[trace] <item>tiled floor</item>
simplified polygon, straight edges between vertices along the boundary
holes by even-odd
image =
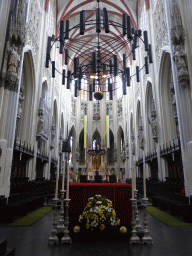
[[[95,242],[93,241],[88,243],[84,242],[74,242],[70,245],[53,245],[48,246],[48,239],[51,235],[53,216],[53,210],[33,225],[29,227],[16,227],[4,225],[0,225],[0,236],[5,236],[8,240],[8,248],[16,248],[16,256],[52,256],[56,255],[75,256],[97,256],[104,255],[108,256],[112,255],[117,256],[117,255],[124,256],[141,256],[192,256],[192,226],[188,227],[168,227],[149,215],[148,216],[150,235],[153,239],[153,245],[147,244],[142,245],[136,244],[130,245],[129,240],[125,241],[120,241],[114,242],[110,241],[106,242],[106,241]],[[139,210],[139,214],[142,226],[143,210]]]

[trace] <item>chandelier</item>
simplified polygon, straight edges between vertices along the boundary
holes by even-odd
[[[97,0],[97,7],[95,13],[95,19],[86,19],[85,10],[80,11],[80,23],[70,28],[70,24],[69,20],[64,21],[60,20],[60,32],[58,38],[48,36],[45,67],[48,68],[51,61],[52,67],[52,77],[55,78],[55,70],[62,75],[62,84],[65,85],[65,81],[67,77],[67,89],[70,89],[72,80],[74,80],[74,97],[78,97],[78,91],[82,90],[81,85],[82,78],[87,78],[89,96],[89,100],[92,101],[92,96],[93,94],[96,100],[102,100],[104,92],[108,92],[111,101],[113,98],[113,91],[117,89],[115,85],[117,76],[121,76],[122,82],[122,87],[123,95],[126,95],[126,87],[130,86],[131,77],[136,76],[136,81],[140,82],[139,72],[145,67],[145,73],[149,75],[149,63],[153,63],[152,56],[151,44],[148,43],[148,38],[147,31],[135,30],[131,25],[131,20],[130,15],[122,14],[122,24],[109,19],[109,15],[107,9],[105,8],[101,11],[99,4],[100,0]],[[144,45],[146,56],[144,56],[144,63],[143,67],[136,66],[136,71],[132,74],[130,74],[130,68],[126,64],[128,59],[136,60],[136,50],[139,46],[139,41],[141,41]],[[52,45],[57,42],[59,43],[59,53],[64,55],[64,64],[68,66],[68,70],[63,69],[61,74],[55,66],[55,61],[51,60],[50,56]],[[110,29],[110,27],[117,29],[121,28],[122,34],[118,35],[114,35]],[[69,37],[69,33],[74,34],[79,28],[79,33],[72,37]],[[128,53],[124,53],[121,59],[121,51],[126,48]],[[88,31],[90,35],[85,35]]]

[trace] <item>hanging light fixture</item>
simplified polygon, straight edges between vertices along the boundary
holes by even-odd
[[[95,99],[99,100],[103,99],[103,92],[108,92],[111,100],[113,99],[113,91],[116,89],[114,85],[114,77],[121,75],[122,79],[123,95],[126,95],[126,87],[131,85],[131,78],[136,75],[136,81],[140,82],[139,72],[145,67],[146,74],[149,74],[149,69],[148,64],[153,63],[151,46],[148,41],[147,31],[135,30],[131,27],[131,16],[124,14],[122,16],[122,25],[114,21],[110,21],[107,9],[103,7],[102,14],[99,6],[100,0],[97,0],[97,7],[95,12],[96,16],[95,20],[85,20],[85,10],[80,11],[80,23],[71,28],[68,20],[60,22],[60,36],[54,40],[60,42],[59,53],[65,53],[65,65],[68,65],[68,72],[63,71],[62,76],[62,84],[65,84],[65,78],[67,79],[67,89],[70,89],[70,84],[73,79],[79,81],[75,83],[75,98],[78,94],[76,89],[81,90],[81,80],[83,76],[87,78],[88,84],[89,100],[92,100],[92,92]],[[146,54],[144,57],[144,66],[140,68],[139,66],[136,67],[136,71],[132,76],[130,73],[130,68],[126,66],[126,60],[132,57],[132,60],[136,60],[136,50],[138,46],[138,38],[144,43]],[[90,34],[90,40],[86,41],[84,39],[84,35],[86,27],[91,28],[94,24],[96,35]],[[48,37],[46,60],[46,66],[48,69],[49,65],[52,38]],[[110,26],[120,27],[122,30],[122,35],[113,37],[110,32]],[[123,53],[123,60],[120,60],[118,54],[126,45],[130,45],[131,52],[127,56]],[[69,32],[79,27],[79,35],[69,39]],[[55,62],[52,61],[52,77],[55,77]],[[106,89],[106,79],[111,78],[112,83],[108,82],[108,89]],[[74,71],[69,66],[69,58],[73,63]],[[100,35],[103,28],[106,34],[110,34],[109,36]],[[75,53],[75,57],[71,58],[70,55],[70,51]],[[103,17],[103,24],[101,21],[101,13]],[[91,38],[95,38],[96,40],[91,41]],[[108,50],[108,46],[110,46],[110,50]],[[143,33],[143,39],[141,38]],[[67,74],[66,78],[65,73]]]

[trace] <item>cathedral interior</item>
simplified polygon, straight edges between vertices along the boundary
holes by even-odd
[[[191,29],[192,19],[192,2],[188,0],[123,0],[119,1],[93,0],[9,0],[0,2],[0,165],[0,196],[1,220],[8,216],[13,202],[20,204],[34,201],[34,195],[40,196],[36,202],[41,206],[48,194],[54,195],[57,180],[61,186],[62,177],[72,183],[88,182],[93,183],[99,174],[102,182],[110,183],[113,177],[116,183],[132,184],[132,191],[137,190],[139,194],[152,200],[153,204],[158,206],[174,199],[190,205],[192,193],[192,84],[190,78],[192,74],[192,52],[190,46],[192,39]],[[184,219],[192,223],[192,208],[188,207]],[[147,255],[181,255],[162,252],[158,254],[153,251]],[[52,255],[48,251],[46,255]]]

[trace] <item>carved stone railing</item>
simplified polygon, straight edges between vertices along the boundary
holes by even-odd
[[[14,146],[13,149],[21,153],[25,153],[27,155],[31,157],[34,157],[34,146],[28,144],[27,142],[23,141],[20,139],[16,137],[14,142]]]
[[[171,142],[164,144],[162,145],[164,146],[160,146],[160,153],[161,157],[163,157],[167,155],[171,154],[175,152],[179,152],[181,150],[180,139],[175,140],[177,141],[173,140],[171,144]]]
[[[47,152],[45,152],[38,148],[37,151],[37,158],[41,159],[42,161],[47,162],[49,161],[49,156]]]
[[[151,162],[156,159],[157,159],[157,152],[155,148],[152,153],[151,151],[147,152],[147,153],[145,157],[145,162],[149,163],[150,162]]]

